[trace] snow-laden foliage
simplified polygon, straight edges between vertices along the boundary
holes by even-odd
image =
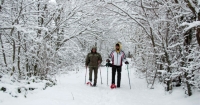
[[[178,86],[186,84],[186,89],[185,93],[190,96],[192,93],[191,86],[195,88],[199,89],[199,65],[199,61],[199,44],[196,42],[199,42],[199,33],[198,31],[199,21],[197,21],[199,16],[198,2],[189,0],[169,0],[165,1],[153,0],[127,0],[125,1],[115,1],[106,3],[111,7],[109,10],[114,12],[120,16],[121,18],[120,22],[125,25],[130,27],[123,31],[123,34],[127,40],[123,42],[129,45],[130,50],[133,55],[133,59],[138,70],[146,74],[147,83],[151,84],[151,88],[154,88],[153,85],[155,82],[156,78],[160,78],[161,82],[165,82],[167,85],[167,91],[172,90],[172,83],[176,82],[175,85]],[[131,30],[131,32],[126,32],[127,30]],[[188,26],[185,29],[184,26]],[[161,74],[165,72],[165,75]]]
[[[84,63],[86,54],[90,51],[92,46],[97,46],[99,52],[104,51],[101,44],[104,40],[103,34],[104,36],[107,30],[106,26],[106,21],[102,22],[106,17],[102,15],[104,10],[99,7],[103,4],[92,1],[85,0],[63,1],[58,0],[56,4],[49,2],[49,0],[1,0],[0,11],[0,32],[1,30],[0,37],[1,47],[0,54],[1,62],[0,60],[1,70],[0,76],[11,77],[17,80],[25,80],[29,81],[30,78],[35,77],[42,80],[46,79],[50,81],[55,74],[65,73],[69,71],[74,70],[79,71],[79,65],[82,65]]]
[[[9,76],[18,80],[28,80],[31,78],[36,77],[43,80],[58,74],[66,73],[73,70],[79,71],[79,67],[84,65],[85,57],[91,50],[92,46],[97,46],[97,51],[100,52],[103,58],[103,66],[111,51],[112,51],[116,42],[121,42],[123,47],[122,48],[131,60],[131,66],[133,66],[142,73],[141,77],[146,77],[147,83],[150,88],[154,88],[154,83],[158,80],[167,85],[166,90],[168,91],[172,90],[173,82],[177,86],[186,86],[184,93],[192,96],[192,89],[200,89],[200,74],[199,59],[200,32],[199,23],[200,19],[199,12],[199,1],[191,0],[167,0],[163,1],[159,0],[55,0],[55,4],[47,0],[0,0],[0,41],[1,45],[0,52],[0,62],[1,68],[0,76]]]

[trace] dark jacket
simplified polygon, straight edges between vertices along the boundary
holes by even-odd
[[[101,64],[102,60],[102,58],[100,54],[96,52],[95,53],[91,52],[90,54],[89,52],[86,58],[85,65],[91,67],[98,67],[99,66],[98,62],[99,60]]]

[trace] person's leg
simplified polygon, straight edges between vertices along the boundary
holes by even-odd
[[[117,87],[120,87],[121,79],[121,68],[123,67],[119,66],[117,68]]]
[[[94,67],[94,82],[93,86],[96,86],[98,73],[98,67]]]
[[[113,65],[112,68],[112,84],[115,84],[115,78],[116,70],[116,66]]]
[[[89,81],[92,82],[92,78],[93,68],[91,67],[89,67]]]

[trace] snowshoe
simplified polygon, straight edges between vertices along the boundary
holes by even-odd
[[[116,86],[117,85],[113,84],[109,87],[112,89],[116,88]]]
[[[92,83],[91,82],[87,82],[86,84],[92,86]]]

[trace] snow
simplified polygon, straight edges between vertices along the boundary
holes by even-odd
[[[85,70],[83,67],[77,74],[75,71],[68,74],[63,74],[57,77],[58,82],[56,86],[50,87],[45,90],[37,90],[27,94],[27,99],[22,96],[17,98],[10,97],[12,96],[4,92],[0,91],[0,104],[3,105],[60,105],[123,105],[121,104],[128,105],[199,105],[200,101],[200,96],[198,91],[195,91],[191,97],[184,95],[184,90],[180,88],[174,88],[171,94],[164,91],[164,87],[157,82],[156,83],[153,89],[147,88],[146,79],[138,79],[138,75],[133,67],[130,70],[131,83],[132,89],[129,88],[128,75],[126,67],[122,67],[122,75],[121,88],[114,89],[110,89],[107,83],[107,68],[102,66],[99,70],[101,69],[103,84],[101,84],[100,73],[99,71],[98,76],[98,80],[97,87],[91,87],[86,85],[84,79],[85,81]],[[108,69],[109,77],[108,82],[111,83],[111,68]],[[87,77],[88,79],[88,74]]]
[[[195,27],[199,26],[200,25],[200,21],[195,21],[191,23],[184,22],[179,26],[189,26],[184,29],[186,31],[187,31],[192,28]]]

